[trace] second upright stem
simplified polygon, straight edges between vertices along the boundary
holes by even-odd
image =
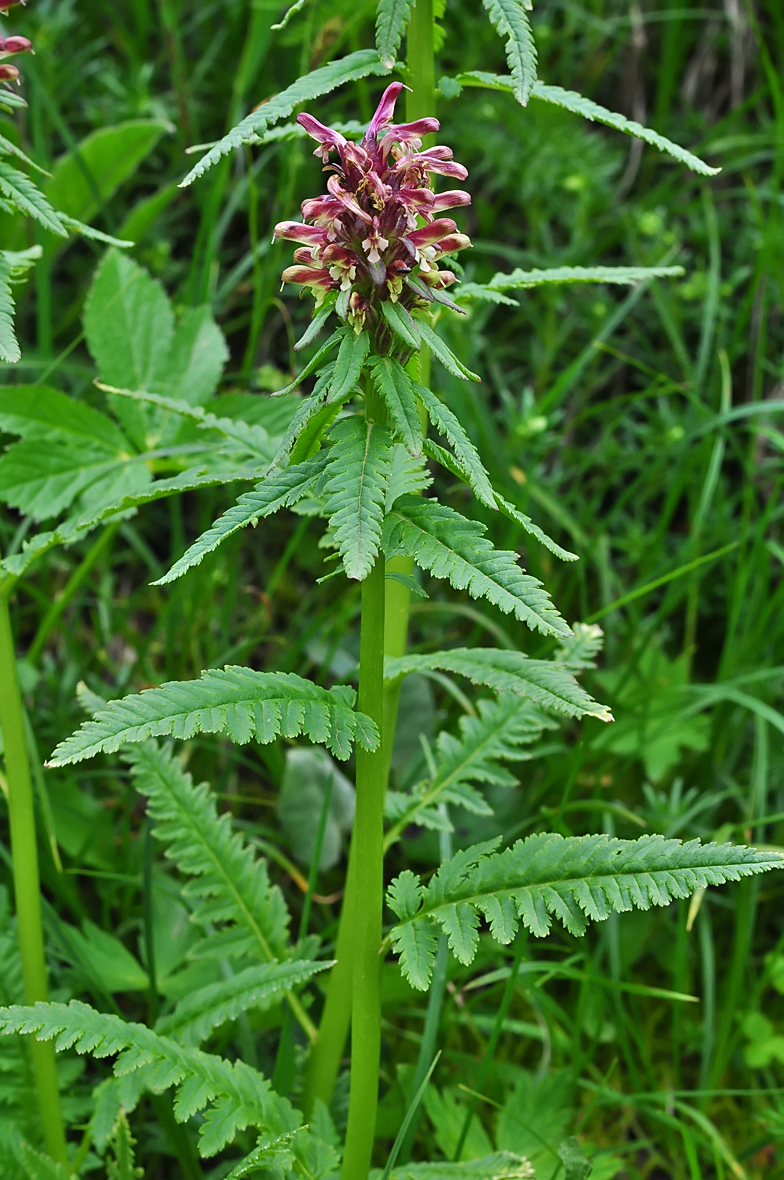
[[[3,737],[7,783],[14,890],[25,999],[27,1004],[48,1000],[33,793],[25,729],[23,704],[17,671],[7,589],[0,589],[0,727]],[[55,1161],[67,1166],[66,1146],[53,1044],[29,1038],[29,1043],[40,1110],[44,1141],[48,1152]]]

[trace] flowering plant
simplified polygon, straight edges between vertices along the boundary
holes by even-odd
[[[193,955],[233,960],[231,977],[186,996],[150,1030],[78,1004],[0,1010],[0,1032],[24,1032],[101,1055],[122,1051],[118,1072],[138,1075],[131,1090],[119,1078],[102,1099],[101,1116],[139,1100],[143,1088],[179,1087],[174,1114],[183,1120],[201,1111],[200,1151],[213,1156],[249,1125],[260,1132],[257,1149],[230,1174],[238,1178],[262,1167],[313,1180],[330,1180],[339,1164],[318,1103],[328,1106],[351,1027],[350,1096],[341,1180],[367,1180],[374,1147],[381,1049],[381,964],[392,950],[412,987],[443,992],[449,950],[466,966],[475,958],[481,921],[502,945],[514,941],[521,927],[542,938],[558,918],[574,936],[615,911],[661,904],[704,887],[780,866],[777,852],[647,837],[637,841],[539,832],[504,849],[500,838],[450,854],[427,883],[406,869],[385,893],[393,924],[383,931],[385,854],[411,822],[450,832],[449,806],[488,814],[482,784],[505,781],[501,761],[517,758],[559,717],[613,719],[577,680],[600,646],[599,628],[565,622],[542,584],[522,569],[517,551],[495,549],[483,526],[428,493],[438,469],[466,485],[485,508],[503,514],[562,560],[574,560],[495,489],[478,452],[452,409],[426,379],[428,353],[458,380],[478,380],[436,332],[434,312],[460,310],[445,291],[456,279],[440,262],[470,242],[442,212],[470,203],[464,190],[436,193],[432,177],[466,178],[447,147],[423,148],[422,139],[439,128],[429,115],[401,125],[392,123],[399,82],[386,90],[359,145],[307,115],[298,116],[328,170],[327,194],[303,203],[304,222],[281,222],[275,234],[298,243],[294,263],[283,276],[315,294],[316,311],[299,347],[312,343],[333,316],[333,331],[293,384],[315,383],[299,403],[263,478],[196,540],[159,583],[178,579],[240,529],[287,507],[323,518],[337,570],[362,586],[358,693],[345,683],[326,688],[293,674],[230,666],[109,703],[57,748],[48,765],[60,766],[124,747],[138,789],[148,796],[157,834],[192,882],[187,886],[205,935]],[[316,959],[316,940],[291,941],[287,906],[255,852],[218,817],[207,787],[194,785],[173,757],[148,739],[170,735],[183,740],[200,732],[224,733],[239,743],[305,738],[343,760],[355,755],[356,805],[337,943]],[[530,658],[520,650],[474,647],[405,654],[410,594],[424,592],[412,575],[416,567],[514,617],[553,642],[553,658]],[[401,681],[411,672],[459,676],[490,691],[459,738],[440,743],[428,778],[406,791],[387,792]],[[230,1062],[193,1048],[221,1024],[276,997],[287,1004],[274,1075],[293,1056],[293,1021],[310,1044],[301,1111],[246,1062]],[[437,1018],[417,1064],[416,1098],[387,1163],[390,1171],[432,1071]],[[327,965],[333,968],[317,1026],[302,991]],[[494,1156],[476,1175],[531,1175],[525,1159]],[[181,404],[144,391],[130,395],[178,410]],[[327,790],[319,828],[322,836],[330,802]],[[468,1112],[456,1154],[462,1150],[472,1112]]]

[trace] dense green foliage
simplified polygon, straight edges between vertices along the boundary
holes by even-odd
[[[388,575],[414,594],[409,651],[386,665],[390,678],[405,673],[387,804],[386,944],[396,948],[383,967],[382,1091],[375,1162],[382,1168],[436,1048],[442,1051],[395,1168],[423,1180],[503,1176],[580,1177],[591,1156],[594,1180],[784,1176],[784,941],[776,907],[782,879],[750,873],[776,863],[782,838],[782,669],[781,198],[784,173],[784,26],[778,6],[587,3],[436,2],[441,138],[468,167],[473,206],[458,213],[474,244],[452,296],[468,315],[441,314],[436,327],[389,310],[386,324],[400,344],[432,350],[432,377],[368,353],[367,334],[311,335],[309,302],[277,288],[290,254],[269,232],[319,187],[319,166],[290,118],[302,105],[354,136],[404,52],[412,4],[310,0],[287,19],[279,2],[32,0],[2,22],[33,39],[37,55],[20,63],[27,103],[0,115],[0,429],[0,542],[20,661],[37,810],[52,1007],[24,1009],[5,812],[1,805],[0,993],[5,1031],[38,1029],[67,1049],[58,1059],[64,1114],[81,1174],[126,1177],[333,1174],[346,1120],[346,1073],[301,1130],[298,1109],[336,936],[354,791],[327,753],[303,759],[303,735],[344,760],[378,745],[372,720],[355,711],[360,585],[381,548],[426,572]],[[65,1175],[44,1156],[25,1041],[0,1038],[0,1160],[8,1177]],[[388,412],[386,427],[344,416],[364,364]],[[185,149],[208,140],[189,185]]]

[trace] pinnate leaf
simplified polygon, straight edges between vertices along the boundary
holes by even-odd
[[[413,457],[418,458],[422,452],[423,431],[412,380],[399,361],[392,357],[375,357],[371,363],[373,381],[376,391],[385,402],[392,427],[400,440]],[[382,307],[388,306],[385,302]]]
[[[577,682],[562,663],[528,658],[521,652],[492,648],[455,649],[427,654],[411,654],[385,661],[385,678],[392,679],[415,672],[439,671],[456,673],[476,684],[488,686],[498,692],[511,692],[529,699],[540,707],[573,717],[592,716],[606,722],[613,721],[612,715],[606,707],[596,702]]]
[[[220,942],[225,931],[213,929],[227,923],[235,954],[267,962],[288,956],[288,912],[282,891],[270,882],[266,862],[233,828],[230,814],[218,815],[215,797],[206,783],[195,785],[169,747],[162,748],[151,740],[125,750],[122,757],[130,765],[135,788],[148,799],[148,813],[153,822],[155,839],[166,846],[166,854],[190,880],[184,890],[193,903],[193,922],[214,931],[208,938]],[[203,943],[199,945],[203,956],[210,950]]]
[[[583,935],[589,920],[603,921],[612,913],[667,905],[672,899],[689,897],[694,891],[784,866],[784,856],[781,852],[731,845],[701,844],[697,839],[685,843],[654,834],[631,841],[598,835],[565,838],[550,832],[531,836],[500,852],[487,845],[459,854],[443,864],[424,889],[419,911],[402,919],[389,935],[401,956],[401,969],[415,987],[426,987],[431,974],[433,955],[419,953],[413,960],[408,959],[415,945],[409,928],[423,923],[434,947],[439,928],[447,934],[452,951],[463,963],[471,962],[476,944],[476,924],[482,916],[489,921],[493,936],[506,944],[515,936],[518,920],[538,938],[548,934],[554,916],[574,935]],[[424,933],[416,947],[424,945]]]
[[[506,37],[506,54],[511,74],[514,96],[524,107],[531,96],[536,79],[537,55],[531,24],[526,12],[530,5],[521,0],[483,0],[483,4],[500,36]]]
[[[376,31],[376,44],[379,56],[383,65],[391,69],[394,64],[406,27],[410,19],[413,0],[380,0],[377,8]]]
[[[489,476],[483,465],[476,449],[456,416],[436,395],[420,383],[415,383],[415,389],[426,410],[429,419],[436,430],[446,437],[453,450],[459,477],[467,482],[481,502],[493,509],[497,508],[496,494],[491,486]],[[432,450],[431,456],[442,462],[441,448]]]
[[[599,122],[644,141],[664,152],[698,173],[708,176],[716,175],[722,169],[711,167],[698,157],[655,131],[606,108],[583,96],[578,93],[536,81],[530,96],[560,107],[589,120]],[[479,71],[470,71],[458,76],[457,81],[461,84],[514,92],[513,78]]]
[[[200,1132],[199,1148],[202,1155],[213,1156],[232,1140],[237,1132],[249,1126],[279,1134],[295,1129],[300,1119],[289,1102],[272,1091],[269,1083],[257,1071],[240,1061],[232,1063],[194,1048],[180,1045],[173,1040],[113,1014],[101,1013],[74,999],[68,1005],[39,1003],[31,1007],[13,1006],[0,1010],[0,1035],[20,1033],[35,1036],[38,1041],[55,1040],[57,1050],[74,1047],[79,1054],[89,1053],[98,1058],[120,1054],[113,1069],[118,1077],[149,1066],[148,1085],[156,1093],[174,1086],[178,1089],[173,1108],[176,1121],[183,1122],[201,1111],[205,1111]]]
[[[357,51],[298,78],[296,82],[257,107],[226,135],[199,161],[182,182],[182,188],[190,184],[231,151],[263,135],[268,128],[291,113],[299,104],[322,96],[349,82],[373,75],[384,75],[389,69],[382,61],[376,49]]]
[[[359,580],[364,579],[372,568],[380,547],[386,497],[392,458],[392,442],[388,429],[355,415],[338,423],[330,436],[336,440],[331,448],[325,475],[324,492],[326,499],[325,512],[328,516],[347,576]]]
[[[186,552],[163,577],[153,584],[160,585],[174,581],[194,566],[199,564],[208,553],[212,552],[237,531],[297,502],[307,494],[323,471],[326,463],[326,455],[320,455],[303,463],[272,472],[252,490],[241,495],[236,504],[226,511]]]
[[[417,325],[424,342],[428,346],[439,361],[452,375],[463,380],[480,381],[480,377],[465,366],[451,351],[442,339],[425,320],[418,320]]]
[[[21,213],[32,218],[52,233],[60,237],[68,237],[67,231],[48,199],[26,175],[4,161],[0,159],[0,195]]]
[[[265,745],[279,735],[292,738],[303,734],[313,741],[325,744],[338,758],[347,759],[354,738],[367,748],[376,748],[378,737],[374,723],[353,709],[356,693],[343,685],[327,691],[292,673],[266,673],[247,668],[229,666],[205,671],[197,681],[171,682],[113,702],[57,747],[49,764],[57,767],[88,758],[100,752],[114,752],[126,743],[143,741],[150,737],[171,735],[183,741],[200,733],[224,733],[240,745],[254,739]]]
[[[218,1027],[237,1018],[243,1012],[268,1010],[291,988],[305,983],[316,974],[330,966],[329,962],[312,962],[305,960],[292,960],[284,963],[271,962],[250,967],[216,983],[212,983],[188,993],[177,1004],[173,1012],[158,1021],[155,1031],[175,1038],[180,1043],[196,1045],[201,1043]]]
[[[332,374],[327,397],[328,403],[344,401],[357,390],[362,368],[370,348],[370,340],[366,331],[357,335],[350,331],[344,334]]]
[[[407,496],[399,499],[385,522],[384,547],[387,556],[407,556],[437,577],[448,579],[455,589],[467,589],[473,598],[485,597],[505,613],[511,613],[530,627],[544,634],[568,636],[570,632],[541,583],[520,568],[516,553],[495,549],[485,534],[487,529],[480,523],[466,519],[449,507],[421,497]]]

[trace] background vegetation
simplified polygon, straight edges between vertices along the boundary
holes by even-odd
[[[589,721],[555,731],[544,755],[520,767],[518,789],[491,788],[496,816],[455,815],[454,846],[551,827],[566,834],[597,830],[784,843],[782,608],[782,204],[784,192],[784,15],[777,0],[713,0],[700,9],[660,2],[538,0],[533,15],[543,80],[577,90],[687,146],[724,171],[707,182],[638,143],[549,107],[468,89],[439,101],[445,140],[468,167],[474,204],[462,220],[475,248],[461,256],[470,282],[516,266],[682,264],[687,275],[630,289],[561,287],[516,295],[516,307],[476,304],[450,343],[484,381],[480,388],[437,375],[499,488],[582,560],[565,566],[532,544],[523,562],[546,582],[566,619],[602,622],[606,649],[587,685],[614,708],[615,726]],[[510,959],[488,941],[479,978],[451,964],[439,1040],[442,1050],[414,1155],[452,1157],[468,1103],[480,1093],[463,1158],[501,1147],[530,1154],[545,1179],[558,1165],[527,1128],[556,1143],[575,1126],[596,1158],[594,1177],[773,1177],[784,1173],[784,934],[780,919],[782,883],[774,875],[653,912],[612,918],[578,941],[561,932],[526,950],[510,990]],[[372,43],[374,3],[310,0],[282,31],[270,31],[284,11],[277,1],[36,0],[13,21],[37,49],[23,67],[29,109],[0,128],[54,175],[44,185],[57,207],[135,245],[129,254],[163,284],[178,311],[208,302],[229,344],[221,392],[259,395],[284,385],[296,369],[291,348],[309,315],[278,281],[290,252],[269,240],[273,223],[295,214],[320,177],[306,143],[275,139],[226,160],[192,188],[178,190],[190,146],[216,139],[253,105],[334,56]],[[28,712],[42,757],[81,722],[78,682],[106,698],[231,662],[298,672],[322,682],[351,678],[358,654],[359,593],[337,580],[313,584],[325,572],[315,522],[288,514],[232,541],[173,587],[149,586],[233,498],[231,490],[206,490],[152,505],[92,540],[50,553],[18,586],[13,612]],[[179,880],[151,851],[142,804],[122,764],[109,760],[38,775],[42,863],[54,999],[75,996],[142,1021],[152,1017],[148,950],[154,946],[160,991],[184,964],[190,940]],[[82,334],[85,299],[105,246],[79,239],[62,246],[30,226],[23,248],[40,242],[44,253],[18,297],[22,363],[4,367],[3,383],[46,383],[99,406],[97,358]],[[268,855],[295,908],[303,895],[309,855],[277,804],[286,771],[286,745],[239,750],[203,737],[188,745],[189,766]],[[541,654],[525,629],[434,583],[413,612],[413,650],[485,640]],[[380,1132],[393,1139],[405,1110],[422,1031],[422,1006],[390,971],[384,1034],[386,1073]],[[424,763],[422,740],[466,707],[443,683],[408,680],[394,765],[399,782],[412,782]],[[438,71],[503,70],[503,46],[467,0],[448,0]],[[132,1117],[145,1177],[198,1174],[190,1142],[148,1101]],[[323,101],[321,117],[367,119],[381,87],[371,78]],[[319,874],[310,927],[331,931],[344,867],[338,859]],[[233,1029],[221,1049],[248,1043],[265,1074],[274,1073],[277,1038],[264,1036],[264,1017]],[[66,1061],[68,1116],[85,1121],[99,1067]],[[399,844],[395,872],[438,860],[437,833],[413,828]],[[0,1120],[18,1119],[19,1065],[3,1045]],[[34,522],[8,506],[0,517],[0,549],[17,553]],[[516,544],[517,533],[486,514],[496,545]],[[510,1001],[499,1042],[487,1050],[502,996]],[[0,872],[11,886],[4,816],[0,817]],[[11,967],[0,974],[2,1002],[18,999]],[[5,892],[0,940],[13,934]],[[441,487],[458,507],[462,492]]]

